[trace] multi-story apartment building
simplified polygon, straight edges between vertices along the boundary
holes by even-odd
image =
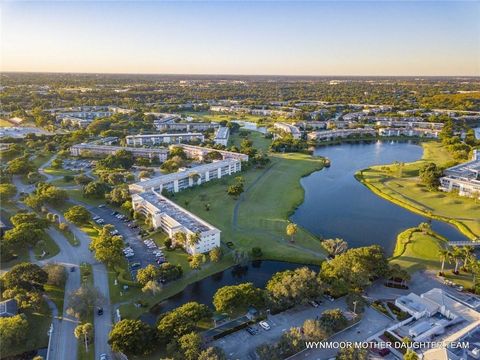
[[[201,122],[180,122],[159,120],[155,120],[154,123],[155,128],[159,131],[184,131],[189,132],[202,131],[206,131],[212,129],[216,129],[221,126],[217,123]]]
[[[140,193],[148,191],[156,191],[161,193],[163,189],[170,192],[178,192],[190,187],[202,184],[206,182],[228,176],[234,173],[241,171],[241,160],[231,158],[223,160],[201,165],[174,173],[158,176],[145,181],[141,181],[134,184],[129,185],[129,189],[131,193]]]
[[[249,159],[248,155],[240,153],[223,150],[219,150],[205,147],[198,146],[185,144],[172,145],[172,146],[181,147],[189,158],[196,159],[203,161],[205,159],[206,155],[212,152],[217,152],[221,154],[223,159],[236,159],[242,161],[248,161]]]
[[[49,111],[56,114],[56,119],[61,122],[65,125],[75,126],[80,127],[85,127],[89,124],[94,120],[98,118],[107,117],[111,116],[116,113],[123,114],[128,114],[134,112],[134,110],[121,108],[116,106],[87,106],[83,107],[76,107],[64,109],[52,109]]]
[[[90,143],[82,143],[74,145],[70,148],[70,153],[74,156],[78,156],[87,154],[100,155],[110,155],[115,153],[120,150],[124,150],[128,151],[132,153],[134,157],[158,158],[159,161],[162,162],[166,160],[169,152],[167,148],[142,148],[128,147],[114,146],[102,145]]]
[[[386,137],[398,136],[415,137],[438,138],[440,133],[440,130],[433,129],[429,128],[409,128],[388,127],[386,128],[382,128],[378,129],[379,136]]]
[[[291,135],[295,139],[300,139],[301,135],[301,131],[295,126],[294,125],[282,122],[275,122],[274,124],[274,128]]]
[[[357,128],[355,129],[341,129],[321,131],[312,132],[307,134],[307,139],[313,141],[326,141],[333,140],[339,138],[345,138],[355,136],[376,136],[376,130],[369,128]]]
[[[380,127],[386,127],[393,128],[391,127],[406,128],[417,128],[424,129],[441,130],[445,124],[440,123],[420,121],[400,120],[396,120],[391,118],[387,120],[386,119],[382,120],[376,120],[375,124]]]
[[[474,197],[480,198],[480,158],[478,149],[473,151],[473,158],[471,161],[454,166],[445,170],[444,172],[444,176],[440,178],[440,189],[447,192],[453,191],[457,191],[461,196]]]
[[[154,228],[160,228],[168,234],[170,238],[173,238],[175,233],[181,232],[185,234],[187,238],[185,249],[191,255],[208,252],[214,248],[220,246],[220,239],[221,231],[190,212],[154,191],[149,191],[132,195],[132,204],[134,211],[138,212],[151,219]],[[189,243],[188,238],[196,235],[198,238],[196,243]]]
[[[217,131],[215,135],[214,142],[215,144],[219,144],[225,146],[227,146],[230,133],[230,131],[228,127],[220,127]]]
[[[199,133],[176,133],[174,134],[165,133],[161,134],[131,135],[126,137],[126,141],[127,145],[132,146],[154,145],[161,144],[167,144],[187,142],[194,141],[198,141],[203,142],[205,138],[203,134]]]

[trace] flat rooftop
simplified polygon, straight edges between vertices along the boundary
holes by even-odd
[[[214,229],[213,226],[209,226],[209,225],[200,221],[192,214],[187,211],[164,197],[154,192],[145,192],[137,195],[147,201],[158,209],[158,211],[171,217],[172,218],[184,227],[193,232],[202,233]]]
[[[480,180],[480,157],[478,151],[479,150],[475,150],[473,160],[449,168],[444,171],[445,175],[457,177],[466,179],[470,180],[474,180],[476,179]]]
[[[125,150],[133,153],[137,152],[144,151],[152,153],[168,153],[168,149],[166,148],[147,148],[129,147],[117,146],[101,145],[89,143],[80,143],[82,144],[78,144],[71,146],[75,148],[94,149],[110,151],[114,151]]]
[[[149,134],[133,135],[129,135],[125,138],[141,138],[160,137],[166,137],[185,136],[203,136],[203,134],[201,133],[188,132],[186,133],[165,133]]]
[[[224,139],[228,138],[229,134],[229,128],[225,127],[220,127],[217,132],[215,138],[218,139]]]
[[[239,160],[233,159],[227,159],[219,161],[214,161],[214,162],[193,167],[186,170],[174,173],[163,175],[158,176],[145,181],[140,182],[133,184],[140,186],[144,188],[150,188],[176,180],[184,178],[197,173],[201,173],[217,169],[221,167],[229,165],[237,162]]]

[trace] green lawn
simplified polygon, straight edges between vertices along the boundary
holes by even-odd
[[[302,154],[271,155],[272,162],[265,169],[252,169],[240,174],[245,180],[245,186],[246,192],[238,199],[231,198],[226,192],[228,185],[234,181],[234,176],[213,183],[208,183],[196,188],[189,189],[175,195],[174,200],[213,225],[219,228],[222,232],[222,243],[233,242],[236,248],[249,251],[255,246],[260,246],[265,254],[265,258],[305,263],[318,263],[324,259],[324,252],[318,239],[304,229],[299,228],[295,243],[291,244],[288,240],[285,231],[289,214],[303,201],[304,191],[299,182],[301,177],[322,168],[323,164],[322,159]]]
[[[272,118],[262,116],[246,114],[222,114],[214,112],[206,111],[198,112],[191,111],[181,112],[187,116],[190,116],[196,119],[204,121],[211,121],[218,122],[226,120],[226,121],[235,120],[239,120],[253,122],[258,123],[256,122],[261,122],[274,121],[270,119]]]
[[[247,137],[243,137],[236,133],[230,136],[229,141],[229,146],[234,145],[239,148],[241,143],[244,139],[248,139],[252,141],[253,147],[265,153],[268,152],[271,140],[264,137],[264,135],[258,132],[251,131]]]
[[[413,273],[420,270],[432,270],[438,273],[441,269],[441,259],[438,253],[443,248],[447,247],[447,240],[438,234],[432,231],[427,233],[423,233],[415,228],[411,228],[404,231],[397,236],[397,243],[392,257],[390,263],[399,265],[410,273]],[[472,276],[462,271],[457,275],[452,272],[454,265],[447,262],[445,264],[445,277],[466,288],[472,287]]]
[[[80,338],[77,343],[78,349],[78,358],[81,360],[94,360],[95,355],[94,346],[95,344],[92,342],[88,347],[88,353],[85,348],[84,343]],[[93,272],[91,264],[84,263],[80,267],[80,274],[82,283],[87,283],[85,284],[93,285]],[[88,322],[94,324],[94,309],[92,308],[88,315],[85,319],[81,319],[82,323]],[[94,338],[94,334],[92,334],[92,339]]]
[[[46,233],[45,233],[42,238],[35,246],[33,249],[34,254],[37,259],[47,259],[52,257],[58,254],[60,250],[58,246],[52,238]],[[42,258],[42,255],[45,251],[45,254]]]
[[[59,314],[63,314],[64,298],[65,294],[64,289],[64,284],[63,286],[59,286],[46,284],[44,287],[45,287],[45,291],[49,298],[54,302],[57,307]]]
[[[427,142],[422,144],[424,151],[422,159],[416,162],[405,164],[402,168],[397,165],[379,166],[374,166],[357,173],[357,178],[378,195],[410,210],[430,217],[449,222],[455,225],[467,236],[473,239],[480,236],[480,203],[473,199],[458,196],[454,194],[428,190],[420,181],[418,177],[418,171],[425,162],[434,162],[438,165],[443,166],[452,161],[452,157],[439,142]]]
[[[73,199],[84,203],[93,206],[97,206],[101,204],[105,204],[105,200],[103,199],[97,199],[87,198],[83,196],[83,191],[81,190],[66,190],[67,193],[69,197]]]
[[[46,173],[53,176],[59,176],[72,175],[76,175],[79,173],[77,172],[72,170],[60,169],[56,169],[49,167],[51,168],[45,168],[44,171]]]

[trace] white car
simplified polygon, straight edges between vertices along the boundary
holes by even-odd
[[[266,321],[260,321],[259,324],[264,330],[270,330],[271,327],[270,326]]]

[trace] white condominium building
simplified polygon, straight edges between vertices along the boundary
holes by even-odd
[[[473,158],[470,162],[463,163],[447,169],[444,172],[444,176],[440,178],[440,189],[447,192],[454,191],[458,191],[459,195],[463,196],[480,198],[480,159],[478,150],[474,150],[473,154]]]
[[[221,154],[224,159],[236,159],[242,161],[248,161],[249,159],[248,155],[231,151],[221,150],[198,146],[185,144],[179,144],[177,145],[171,145],[173,146],[182,148],[189,158],[197,159],[203,161],[206,155],[212,152],[217,152]]]
[[[214,140],[215,144],[219,144],[225,146],[227,146],[230,133],[230,131],[228,127],[220,127],[216,132]]]
[[[121,150],[125,150],[132,153],[133,157],[159,158],[157,159],[161,162],[166,161],[168,154],[168,149],[164,148],[143,148],[127,147],[115,146],[101,145],[90,143],[82,143],[71,146],[70,151],[71,155],[75,156],[86,155],[84,154],[104,155],[102,154],[109,155],[114,154]]]
[[[294,125],[282,122],[277,122],[275,123],[274,124],[274,128],[278,129],[288,134],[293,135],[291,136],[295,139],[300,139],[301,135],[301,133],[299,129],[295,126]]]
[[[379,136],[384,136],[388,137],[393,136],[419,137],[432,138],[439,138],[440,130],[431,129],[427,128],[392,128],[388,128],[380,128],[378,131]]]
[[[308,140],[319,141],[326,141],[333,140],[339,138],[345,138],[353,136],[376,136],[376,130],[369,128],[357,128],[355,129],[343,129],[331,130],[312,132],[307,135]]]
[[[377,120],[376,123],[377,126],[387,127],[410,128],[428,129],[435,130],[441,130],[445,124],[440,123],[421,121],[397,120],[393,118],[382,120]]]
[[[158,134],[136,135],[130,135],[126,137],[126,141],[127,145],[132,146],[154,145],[159,144],[169,144],[186,142],[193,141],[197,141],[204,142],[204,135],[200,133],[187,133],[169,134],[163,133],[165,134]]]
[[[173,238],[175,233],[181,232],[185,234],[187,238],[187,243],[184,248],[191,255],[208,252],[214,248],[220,246],[220,239],[221,231],[190,212],[154,191],[150,191],[132,195],[132,203],[134,211],[138,212],[151,219],[154,228],[160,228],[168,234],[170,238]],[[197,235],[199,240],[194,244],[190,244],[188,240],[192,235]]]
[[[131,193],[140,193],[150,191],[156,191],[160,193],[165,189],[170,192],[178,192],[190,187],[202,184],[206,182],[228,176],[234,173],[241,171],[241,161],[236,159],[225,159],[227,160],[216,161],[198,166],[174,173],[158,176],[145,181],[141,181],[134,184],[129,185],[129,189]]]

